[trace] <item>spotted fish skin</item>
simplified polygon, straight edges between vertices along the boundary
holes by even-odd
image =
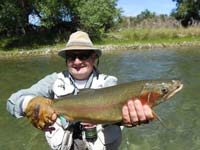
[[[123,105],[127,103],[127,100],[134,98],[138,98],[142,103],[143,105],[146,104],[153,107],[163,102],[168,100],[178,92],[182,89],[183,85],[180,80],[142,80],[138,81],[135,81],[127,83],[119,84],[115,86],[108,87],[100,89],[90,90],[86,90],[74,96],[67,96],[60,99],[56,101],[53,105],[55,112],[59,115],[64,116],[67,120],[72,121],[78,121],[96,124],[100,124],[117,123],[122,121],[122,109]]]

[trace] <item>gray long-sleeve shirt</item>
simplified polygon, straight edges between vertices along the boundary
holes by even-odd
[[[53,99],[57,96],[64,94],[62,92],[66,94],[71,92],[70,90],[70,86],[72,86],[68,77],[64,77],[63,73],[52,73],[39,81],[32,86],[30,88],[21,90],[11,95],[7,102],[7,110],[14,116],[18,118],[23,117],[25,116],[24,111],[24,104],[29,101],[31,97],[41,96],[46,97]],[[110,125],[112,126],[108,126],[98,134],[99,138],[98,139],[99,143],[92,145],[99,147],[99,144],[103,147],[111,145],[117,147],[119,146],[121,139],[121,131],[120,127],[115,125]],[[63,130],[63,128],[59,126],[52,134],[45,132],[45,135],[48,142],[51,147],[55,149],[59,149],[63,142],[63,136],[59,135],[61,134],[65,134],[65,130]],[[117,81],[116,77],[101,74],[100,73],[99,78],[95,77],[93,78],[91,88],[101,88],[116,85]]]
[[[18,118],[23,117],[24,115],[24,113],[22,109],[22,105],[25,97],[30,95],[34,97],[37,96],[41,96],[51,98],[53,98],[52,86],[55,81],[58,77],[57,78],[57,73],[53,73],[45,77],[32,86],[30,88],[26,89],[19,90],[19,91],[15,93],[10,96],[7,102],[7,110],[14,116]]]

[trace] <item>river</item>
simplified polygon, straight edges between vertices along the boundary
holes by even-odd
[[[105,53],[100,60],[99,70],[104,73],[113,75],[118,77],[120,83],[144,79],[180,79],[184,84],[184,89],[169,101],[158,106],[154,110],[162,119],[166,127],[165,127],[158,121],[154,121],[150,123],[133,128],[125,128],[123,131],[123,141],[120,149],[125,150],[198,150],[200,147],[200,94],[200,47],[188,47],[186,48],[172,48],[145,50],[143,50],[110,51]],[[2,59],[0,61],[0,142],[0,150],[42,150],[49,149],[42,132],[30,125],[26,118],[16,119],[9,114],[6,110],[6,101],[12,93],[20,89],[27,88],[46,75],[55,71],[59,72],[65,69],[65,63],[63,59],[53,55],[47,55],[49,56],[20,57],[22,58]]]

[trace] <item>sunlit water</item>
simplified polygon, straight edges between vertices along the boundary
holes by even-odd
[[[200,47],[192,48],[184,48],[178,49],[174,48],[166,49],[142,50],[132,50],[105,53],[103,57],[100,60],[100,70],[107,74],[111,74],[118,77],[120,83],[143,79],[156,79],[160,78],[165,79],[179,79],[183,81],[184,85],[183,90],[179,93],[169,102],[164,103],[154,108],[155,112],[160,116],[167,127],[165,127],[158,121],[154,121],[148,124],[133,128],[125,128],[123,131],[123,141],[120,149],[125,150],[200,150]],[[26,118],[20,119],[16,119],[9,114],[6,110],[6,100],[12,93],[20,89],[29,87],[30,86],[46,75],[55,71],[59,72],[66,68],[65,67],[64,60],[56,56],[42,56],[38,57],[26,57],[0,60],[0,150],[42,150],[49,149],[42,132],[32,127]]]

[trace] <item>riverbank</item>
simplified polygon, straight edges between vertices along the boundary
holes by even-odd
[[[200,46],[200,41],[194,41],[192,42],[185,42],[167,43],[154,43],[136,44],[138,43],[132,44],[117,44],[99,45],[95,46],[103,51],[103,53],[105,52],[117,50],[137,50],[146,49],[163,48],[172,47],[176,48],[181,47],[185,47]],[[61,49],[62,48],[48,47],[50,48],[45,48],[37,50],[27,50],[9,51],[5,51],[7,52],[1,51],[0,54],[0,59],[5,58],[21,57],[26,56],[32,56],[53,55],[58,53],[59,49]]]

